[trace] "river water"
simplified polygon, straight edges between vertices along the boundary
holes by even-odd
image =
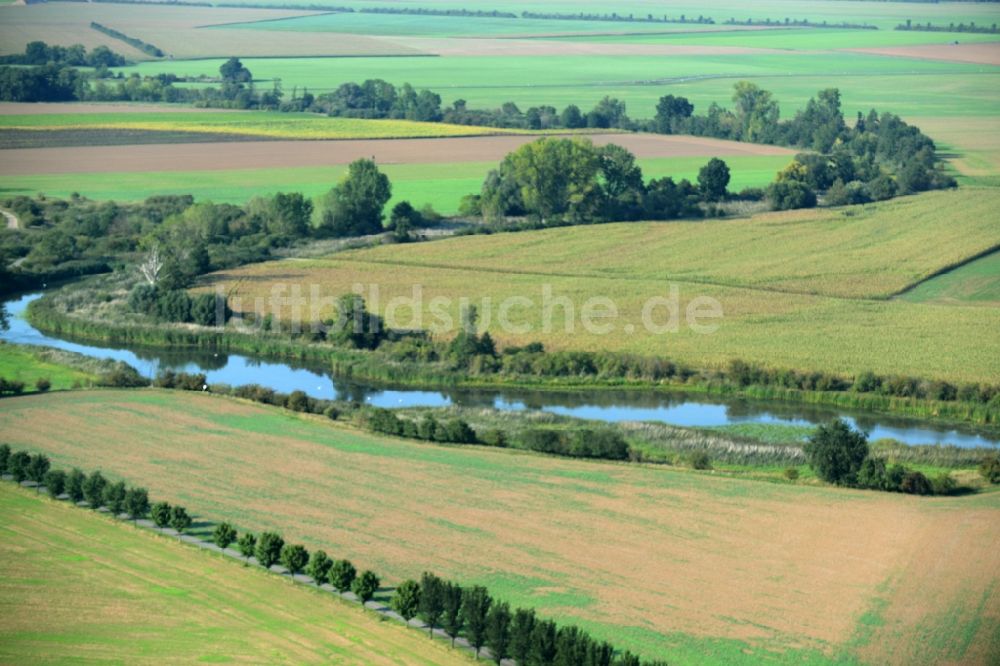
[[[0,338],[21,344],[50,346],[99,358],[110,358],[126,362],[150,378],[163,369],[206,374],[208,382],[233,385],[257,384],[287,393],[299,389],[316,398],[351,400],[385,408],[454,405],[490,407],[509,410],[533,409],[569,416],[605,421],[657,421],[679,426],[710,427],[752,423],[810,426],[840,416],[868,433],[872,440],[891,438],[907,444],[951,444],[963,447],[1000,446],[999,434],[972,427],[949,427],[910,419],[825,407],[640,390],[547,391],[516,389],[461,389],[421,390],[397,389],[337,378],[321,365],[194,350],[177,351],[134,347],[96,346],[66,338],[49,337],[33,327],[22,317],[28,304],[41,296],[36,292],[5,303],[11,317],[9,330],[0,334]]]

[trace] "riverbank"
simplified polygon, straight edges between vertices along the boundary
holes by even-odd
[[[62,311],[48,297],[32,301],[25,314],[27,320],[42,331],[56,335],[119,346],[141,346],[149,349],[194,350],[206,353],[243,353],[262,358],[309,363],[346,381],[362,381],[387,388],[422,390],[524,390],[597,395],[610,392],[665,396],[687,394],[728,399],[747,399],[792,406],[821,407],[916,419],[940,426],[978,426],[1000,436],[1000,405],[907,398],[851,391],[810,391],[770,386],[739,386],[723,381],[699,381],[696,375],[653,381],[631,378],[588,376],[557,377],[499,373],[475,374],[450,369],[444,364],[396,360],[383,353],[348,349],[327,343],[294,339],[276,332],[224,330],[177,324],[112,323],[73,316]]]

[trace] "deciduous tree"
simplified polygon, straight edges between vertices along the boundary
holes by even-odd
[[[477,658],[486,638],[487,617],[493,600],[486,589],[481,586],[475,586],[465,590],[463,596],[462,610],[468,639],[470,643],[475,649]]]
[[[356,596],[363,605],[371,600],[381,584],[377,575],[370,570],[366,570],[354,580],[351,586],[351,590]]]
[[[237,532],[233,526],[226,522],[224,522],[217,525],[213,532],[213,541],[216,546],[224,550],[237,540]]]
[[[422,592],[420,584],[413,580],[405,580],[396,589],[390,601],[391,608],[396,612],[408,623],[417,613],[421,598]]]
[[[268,569],[279,561],[284,544],[284,540],[280,535],[270,532],[264,532],[260,536],[257,542],[255,556],[261,566]]]
[[[295,575],[301,572],[307,566],[309,559],[309,553],[303,545],[297,544],[289,544],[282,547],[280,554],[280,560],[282,565],[288,570],[291,575]]]
[[[343,559],[334,562],[329,573],[329,583],[342,594],[351,589],[353,583],[356,577],[356,568],[349,560]]]

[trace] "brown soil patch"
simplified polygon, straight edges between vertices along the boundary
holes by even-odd
[[[426,139],[394,139],[327,141],[250,141],[236,143],[200,143],[132,146],[95,146],[4,150],[0,174],[36,174],[219,170],[326,166],[347,164],[357,159],[372,157],[381,164],[411,163],[496,162],[518,147],[540,137],[529,135]],[[628,149],[641,158],[749,155],[792,155],[794,151],[778,147],[683,136],[665,136],[641,134],[601,134],[587,136],[597,144],[615,143]]]
[[[955,62],[994,65],[1000,65],[1000,42],[993,43],[943,44],[852,49],[846,49],[855,52],[887,56]]]
[[[616,639],[614,627],[642,627],[665,637],[674,632],[831,651],[849,641],[876,597],[888,596],[885,633],[876,649],[903,664],[895,655],[916,651],[920,630],[958,605],[981,619],[981,637],[997,630],[999,592],[994,585],[977,612],[982,589],[990,589],[1000,565],[997,530],[1000,511],[992,497],[932,500],[885,494],[749,482],[643,467],[542,457],[507,451],[443,447],[362,435],[311,417],[281,416],[273,410],[201,395],[170,393],[155,405],[140,398],[150,393],[105,391],[20,398],[5,401],[0,412],[0,435],[13,446],[47,451],[57,466],[97,467],[149,487],[152,496],[170,498],[242,528],[279,529],[286,538],[348,558],[386,574],[389,583],[430,570],[467,582],[505,580],[521,595],[514,603],[538,602],[546,614],[598,622],[609,628],[602,637]],[[566,590],[581,601],[545,602],[545,591]],[[923,658],[944,656],[925,644]],[[886,581],[907,582],[884,593]],[[973,600],[965,596],[971,587],[981,591]],[[113,419],[99,409],[114,405]]]

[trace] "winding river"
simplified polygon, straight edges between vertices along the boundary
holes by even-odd
[[[300,389],[315,398],[352,400],[386,408],[401,407],[461,405],[514,410],[534,409],[575,417],[606,421],[658,421],[680,426],[709,427],[751,423],[809,426],[840,416],[868,432],[872,439],[892,438],[907,444],[950,444],[962,447],[1000,447],[1000,434],[973,427],[952,427],[904,418],[818,406],[756,401],[668,392],[599,390],[571,392],[516,389],[444,389],[437,391],[386,388],[354,380],[346,381],[333,376],[321,365],[192,350],[176,351],[135,347],[96,346],[66,338],[50,337],[31,326],[23,317],[27,304],[41,296],[36,293],[5,302],[11,318],[9,330],[0,333],[0,338],[21,344],[50,346],[99,358],[110,358],[126,362],[150,378],[162,369],[205,373],[209,383],[223,383],[235,386],[256,383],[285,393]]]

